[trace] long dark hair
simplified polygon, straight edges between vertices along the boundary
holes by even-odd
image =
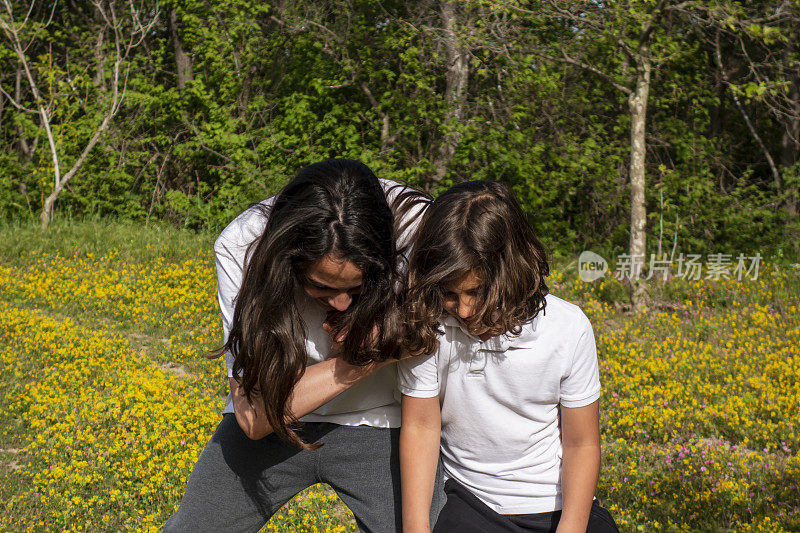
[[[297,420],[286,407],[293,388],[302,376],[307,363],[305,343],[306,327],[295,299],[308,266],[328,255],[352,262],[363,272],[361,291],[348,308],[336,318],[335,327],[342,331],[347,328],[342,348],[342,358],[352,364],[364,365],[370,362],[399,356],[398,340],[401,334],[401,318],[397,298],[400,279],[395,235],[404,229],[395,226],[396,217],[377,178],[367,166],[355,160],[333,159],[307,166],[278,194],[272,206],[264,214],[268,219],[262,235],[250,245],[229,335],[223,351],[230,350],[234,357],[233,373],[248,398],[257,390],[263,399],[268,423],[276,434],[288,442],[305,449],[317,447],[303,442],[295,431]],[[412,204],[424,201],[419,193],[407,188],[393,197],[397,212],[410,211]]]
[[[545,249],[535,234],[511,189],[499,181],[474,181],[457,185],[443,193],[427,208],[414,239],[409,265],[407,296],[405,303],[407,321],[404,342],[406,350],[412,355],[429,354],[438,347],[437,335],[444,310],[443,286],[458,279],[470,271],[475,271],[483,281],[478,297],[477,324],[489,331],[519,333],[522,325],[545,308],[548,291],[544,278],[549,275],[549,266]]]

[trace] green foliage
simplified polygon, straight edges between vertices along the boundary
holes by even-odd
[[[518,5],[484,0],[459,3],[455,33],[459,45],[469,52],[469,75],[459,121],[448,121],[448,70],[440,12],[397,1],[306,1],[274,6],[252,0],[212,3],[193,0],[148,3],[144,12],[157,20],[151,32],[127,60],[124,107],[57,202],[58,215],[81,217],[105,216],[142,223],[158,220],[179,226],[217,231],[251,202],[276,193],[301,166],[329,157],[354,157],[366,162],[379,176],[415,184],[436,193],[459,181],[496,178],[512,184],[535,226],[556,255],[574,253],[590,247],[612,256],[628,247],[630,199],[627,183],[630,126],[627,96],[609,83],[630,84],[635,67],[620,46],[635,46],[639,30],[652,19],[653,2],[611,3],[598,12],[593,2],[573,4],[572,10],[593,9],[592,16],[613,18],[615,24],[578,31],[543,1]],[[760,149],[730,98],[734,92],[741,98],[774,158],[779,152],[786,120],[769,106],[790,96],[793,81],[779,63],[792,33],[791,25],[764,19],[771,3],[726,4],[726,18],[714,19],[716,11],[670,12],[652,34],[654,65],[648,113],[647,193],[648,253],[677,244],[678,251],[780,251],[797,256],[799,221],[789,208],[799,189],[797,165],[781,168],[782,184],[778,191]],[[71,166],[102,119],[110,98],[113,40],[88,2],[73,9],[57,4],[50,26],[28,26],[29,61],[52,115],[52,128],[62,169]],[[39,115],[18,110],[4,98],[0,111],[0,217],[11,221],[36,216],[53,186],[53,165]],[[16,94],[17,59],[7,42],[0,39],[0,82],[5,91]],[[726,89],[715,66],[711,36],[721,27],[723,52],[734,84]],[[458,138],[443,181],[432,181],[440,148],[451,137]],[[608,79],[578,67],[544,58],[559,57],[562,50],[608,74]],[[179,87],[176,61],[181,48],[192,65],[184,87]],[[36,105],[22,75],[18,100],[29,109]],[[46,21],[44,7],[36,3],[32,18]],[[747,59],[762,77],[748,74]]]

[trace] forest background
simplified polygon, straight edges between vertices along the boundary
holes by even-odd
[[[303,165],[330,157],[359,158],[381,177],[408,182],[435,193],[458,181],[495,178],[512,184],[538,232],[556,253],[575,253],[588,248],[608,254],[620,251],[798,255],[800,239],[798,212],[800,105],[799,1],[492,2],[306,1],[107,0],[3,1],[0,16],[0,214],[5,219],[36,219],[46,226],[54,216],[105,218],[218,230],[250,203],[275,193]]]

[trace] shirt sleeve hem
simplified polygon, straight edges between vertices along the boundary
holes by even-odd
[[[601,395],[601,391],[599,390],[584,398],[570,399],[561,398],[560,403],[563,406],[569,408],[574,408],[583,407],[589,405],[599,399]]]
[[[438,389],[428,390],[416,389],[400,386],[399,389],[402,394],[406,396],[418,398],[431,398],[437,396],[439,393]]]

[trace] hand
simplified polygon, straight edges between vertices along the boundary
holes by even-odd
[[[341,315],[338,311],[333,310],[328,312],[322,326],[323,330],[331,337],[331,352],[332,356],[337,356],[341,351],[343,342],[349,330],[348,326],[341,327],[337,324]]]
[[[349,331],[349,326],[339,327],[336,324],[336,320],[340,317],[340,313],[336,311],[330,311],[322,325],[324,331],[331,336],[331,351],[328,358],[331,359],[335,358],[341,361],[340,369],[336,374],[347,377],[342,378],[344,382],[353,383],[383,367],[397,361],[393,359],[381,361],[371,361],[364,365],[356,365],[348,363],[341,358],[342,344]],[[380,331],[377,323],[373,328],[370,340],[374,340]]]
[[[339,326],[343,313],[333,310],[327,313],[325,320],[322,325],[323,329],[331,338],[331,352],[334,353],[340,352],[344,341],[349,332],[349,325]],[[375,324],[367,342],[373,342],[378,336],[380,330],[379,326]]]

